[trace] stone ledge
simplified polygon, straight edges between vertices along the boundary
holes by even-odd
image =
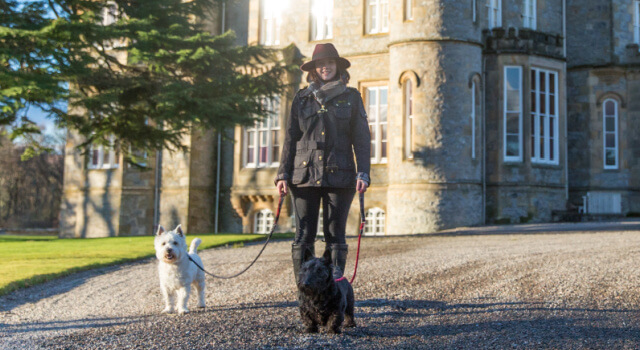
[[[545,56],[564,60],[563,51],[563,36],[546,33],[524,28],[515,28],[511,27],[506,30],[503,28],[494,28],[490,30],[487,29],[483,30],[484,53],[492,54],[507,53],[515,53]]]

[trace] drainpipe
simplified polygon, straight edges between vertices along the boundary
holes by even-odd
[[[153,235],[157,229],[159,225],[159,200],[160,202],[159,194],[160,180],[162,157],[162,151],[156,151],[155,178],[154,199],[154,208],[153,231]]]
[[[486,57],[483,53],[482,62],[482,91],[481,95],[482,101],[482,135],[483,139],[482,156],[482,164],[481,168],[482,174],[482,221],[483,225],[486,225],[486,152],[487,154],[486,147],[486,81],[487,77],[486,70]]]
[[[564,87],[565,100],[563,105],[564,115],[565,115],[564,122],[564,131],[565,141],[564,145],[565,151],[565,158],[564,156],[565,164],[565,195],[567,202],[569,199],[569,192],[568,155],[568,111],[567,104],[568,100],[567,91],[567,78],[568,72],[567,67],[566,30],[566,0],[563,0],[562,5],[562,20],[563,42],[563,55],[565,58],[564,66],[565,78],[563,83]]]
[[[217,139],[216,176],[216,184],[215,207],[214,233],[219,233],[219,209],[220,187],[220,177],[221,169],[220,171],[221,161],[221,131],[218,131],[217,135]],[[225,33],[226,6],[226,2],[222,2],[221,21],[221,34]]]

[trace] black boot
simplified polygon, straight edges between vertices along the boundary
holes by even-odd
[[[348,252],[348,244],[339,244],[335,243],[328,246],[331,251],[331,258],[334,269],[333,273],[335,280],[343,276],[345,270]]]
[[[302,243],[298,244],[294,243],[292,246],[292,256],[293,268],[296,284],[297,287],[299,280],[299,273],[301,265],[308,260],[315,257],[314,248],[314,243],[310,244]]]

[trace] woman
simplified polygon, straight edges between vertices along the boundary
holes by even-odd
[[[370,183],[370,133],[367,118],[360,93],[355,89],[346,87],[350,77],[347,71],[351,62],[339,56],[334,46],[329,43],[316,45],[311,61],[302,65],[301,69],[307,72],[308,87],[299,91],[293,101],[282,151],[281,162],[275,182],[279,193],[284,195],[290,190],[293,197],[297,231],[292,248],[292,260],[297,284],[300,265],[308,258],[314,256],[314,243],[317,231],[320,202],[323,209],[323,221],[326,249],[330,250],[336,278],[342,276],[346,264],[348,249],[345,239],[345,230],[349,209],[356,191],[365,192]]]

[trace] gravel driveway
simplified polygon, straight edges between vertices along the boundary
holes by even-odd
[[[185,316],[163,315],[155,260],[84,272],[0,298],[0,349],[294,349],[415,349],[420,348],[481,349],[485,348],[640,349],[640,221],[632,224],[597,226],[582,224],[488,228],[453,231],[443,235],[400,237],[372,237],[363,239],[358,275],[355,285],[357,328],[346,330],[342,335],[302,334],[290,264],[290,241],[272,242],[253,268],[239,278],[228,280],[207,279],[207,309],[195,312],[195,297],[189,301],[194,312]],[[199,252],[205,265],[220,274],[230,274],[243,268],[260,249],[260,244],[237,248],[213,249]],[[352,274],[356,240],[349,239],[352,250],[347,266],[348,276]]]

